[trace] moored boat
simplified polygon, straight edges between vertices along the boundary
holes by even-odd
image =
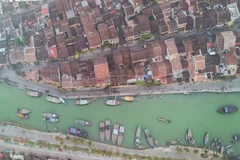
[[[179,142],[172,140],[171,141],[167,141],[167,145],[175,145]]]
[[[240,141],[240,135],[233,135],[232,139],[233,137],[233,140],[238,141]]]
[[[81,120],[76,120],[75,122],[80,125],[85,126],[91,126],[93,124],[89,121]]]
[[[67,101],[61,97],[58,97],[59,101],[63,104],[67,105]]]
[[[105,138],[105,126],[104,122],[100,122],[99,127],[100,140],[103,142]]]
[[[141,137],[141,128],[139,125],[136,130],[135,139],[135,144],[136,148],[140,148],[139,147],[141,143],[141,139],[140,141]]]
[[[105,123],[105,128],[106,140],[108,140],[109,142],[111,135],[111,131],[110,120],[106,120]]]
[[[238,107],[236,106],[225,106],[221,108],[217,111],[220,113],[223,114],[230,114],[238,111]]]
[[[88,133],[84,130],[80,128],[77,128],[71,127],[67,129],[67,132],[72,135],[85,138],[88,136]]]
[[[109,106],[117,106],[121,104],[122,104],[122,102],[117,100],[107,100],[106,102],[105,100],[105,104]]]
[[[26,88],[22,86],[18,86],[17,88],[21,90],[25,90]]]
[[[224,146],[221,146],[220,153],[221,154],[223,154],[224,150]]]
[[[147,141],[152,148],[154,148],[154,142],[149,130],[148,129],[144,129],[144,131]]]
[[[114,124],[113,130],[112,133],[112,143],[115,144],[116,140],[117,140],[119,128],[119,124]]]
[[[125,96],[121,97],[121,99],[127,102],[131,102],[135,101],[135,100],[134,96]]]
[[[209,133],[208,131],[205,135],[204,140],[204,145],[208,145],[207,144],[209,140]]]
[[[189,143],[190,144],[194,144],[195,143],[195,139],[193,138],[192,133],[190,129],[188,129],[187,134],[187,140]]]
[[[48,101],[56,104],[60,104],[61,102],[58,98],[51,96],[46,96],[46,100]]]
[[[44,117],[53,118],[51,117],[55,118],[58,118],[60,116],[58,114],[52,113],[44,113],[43,115]]]
[[[44,117],[43,119],[44,121],[56,123],[60,121],[59,120],[58,118],[50,117],[52,118]]]
[[[17,113],[25,114],[29,114],[30,112],[30,110],[26,109],[17,109],[16,112]]]
[[[167,120],[164,118],[159,118],[161,117],[157,118],[157,120],[162,121],[160,122],[171,123],[171,120]]]
[[[81,106],[90,104],[92,102],[96,100],[98,98],[96,97],[92,99],[81,99],[81,97],[78,101],[77,99],[74,104],[77,105]]]
[[[212,147],[216,144],[217,140],[215,137],[212,141],[211,145]]]
[[[156,148],[159,144],[158,141],[158,140],[159,139],[155,139],[154,142]]]
[[[17,114],[18,118],[23,119],[29,119],[29,116],[25,114],[19,113]]]
[[[29,96],[34,97],[41,97],[42,94],[40,92],[36,91],[28,91],[25,93]]]
[[[122,125],[121,127],[120,125],[119,130],[117,141],[118,146],[121,146],[123,139],[124,133],[124,129],[125,129]]]
[[[179,139],[177,139],[178,142],[183,145],[183,142]]]

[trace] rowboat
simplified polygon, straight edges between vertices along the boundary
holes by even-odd
[[[30,110],[26,109],[17,109],[16,112],[17,113],[25,114],[29,114],[30,112]]]
[[[190,129],[189,128],[186,135],[187,139],[187,140],[189,143],[190,144],[194,144],[195,143],[195,139],[193,138],[192,133]]]
[[[121,97],[121,99],[127,102],[131,102],[135,101],[135,100],[134,96],[123,96],[125,97]]]
[[[82,106],[83,105],[87,105],[96,100],[98,98],[96,97],[92,99],[81,99],[81,97],[78,101],[77,99],[74,104],[77,105]]]
[[[136,130],[135,139],[135,144],[136,148],[140,148],[139,147],[141,143],[141,139],[140,141],[141,137],[141,128],[139,125]]]
[[[149,144],[153,149],[154,147],[154,142],[149,130],[148,129],[144,129],[144,132],[147,140]]]
[[[48,118],[49,117],[44,117],[43,120],[49,122],[57,123],[59,120],[58,118],[52,118],[54,117]]]
[[[159,95],[158,97],[161,99],[165,99],[163,97]]]
[[[89,121],[81,120],[76,120],[75,122],[80,125],[85,126],[91,126],[93,124]]]
[[[217,111],[220,113],[223,114],[230,114],[238,111],[238,107],[236,106],[225,106],[221,108]]]
[[[118,146],[121,146],[123,140],[124,132],[124,128],[125,127],[121,126],[120,125],[119,130],[117,141]]]
[[[162,121],[160,122],[171,123],[171,120],[167,120],[164,118],[159,118],[161,117],[157,118],[157,120]]]
[[[40,92],[36,91],[28,91],[25,93],[29,96],[34,97],[41,97],[42,94]]]
[[[58,98],[51,96],[46,96],[46,100],[48,101],[56,104],[60,104],[61,102]]]
[[[175,145],[179,142],[172,140],[171,141],[167,141],[167,145]]]
[[[24,119],[29,119],[29,116],[25,114],[20,113],[16,115],[19,117],[17,118]]]
[[[114,124],[113,130],[112,133],[112,143],[115,144],[116,140],[117,140],[119,128],[119,124]]]
[[[104,122],[100,122],[99,129],[100,136],[100,140],[103,142],[105,138],[105,126]]]
[[[77,128],[71,127],[67,129],[67,132],[72,135],[79,137],[81,137],[86,138],[88,135],[88,133],[84,130],[80,128]]]
[[[207,144],[209,140],[209,132],[207,132],[204,138],[204,145],[208,145]]]
[[[45,117],[52,118],[50,117],[57,118],[60,116],[58,114],[52,113],[44,113],[43,116]]]
[[[105,126],[106,140],[108,140],[109,142],[111,135],[111,131],[110,120],[106,120],[105,122]]]
[[[59,101],[63,104],[67,105],[67,101],[61,97],[58,97]]]
[[[179,139],[177,139],[178,142],[183,145],[183,142]]]
[[[220,153],[221,154],[223,154],[224,150],[224,146],[221,146]]]

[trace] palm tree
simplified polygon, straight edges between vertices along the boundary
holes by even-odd
[[[194,154],[198,154],[199,152],[199,150],[198,149],[194,149],[193,152]]]
[[[79,144],[78,143],[78,139],[74,137],[74,138],[71,139],[71,142],[75,145]]]
[[[80,141],[81,144],[83,144],[85,140],[84,140],[83,136]]]
[[[218,152],[214,152],[212,155],[212,156],[211,160],[216,160],[220,158],[219,154],[216,153]]]
[[[181,153],[183,151],[182,148],[178,147],[176,147],[176,151],[179,153]]]
[[[118,151],[116,151],[115,154],[116,157],[120,157],[120,152]]]
[[[91,148],[92,146],[92,141],[89,140],[88,143],[88,147]]]
[[[190,152],[189,148],[186,148],[185,146],[184,150],[188,153]]]
[[[66,136],[66,140],[70,140],[70,138],[67,134]]]

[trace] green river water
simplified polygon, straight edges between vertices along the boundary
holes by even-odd
[[[222,140],[222,144],[226,146],[230,143],[233,134],[240,134],[240,111],[230,115],[222,115],[216,112],[217,109],[222,106],[231,104],[240,106],[239,93],[228,93],[224,94],[204,93],[185,95],[181,94],[163,95],[164,99],[165,100],[159,99],[156,95],[149,99],[145,96],[138,96],[136,102],[129,103],[125,102],[121,105],[117,107],[109,107],[104,104],[104,98],[100,98],[89,105],[85,106],[74,106],[74,100],[68,100],[68,105],[66,106],[62,104],[53,104],[45,100],[45,95],[40,98],[35,98],[29,97],[25,94],[26,90],[20,90],[14,87],[1,83],[0,98],[1,102],[0,121],[5,121],[5,120],[27,125],[39,130],[44,131],[42,116],[43,112],[50,112],[50,108],[54,108],[56,113],[60,115],[60,123],[54,124],[47,124],[49,129],[53,130],[54,125],[56,125],[60,131],[65,131],[69,127],[79,127],[74,121],[77,119],[84,119],[92,122],[92,126],[88,127],[80,127],[88,131],[89,136],[87,137],[95,141],[100,141],[98,129],[99,123],[107,119],[111,120],[111,126],[115,123],[125,126],[125,132],[122,147],[133,148],[134,146],[134,137],[136,128],[139,124],[142,129],[147,128],[149,129],[153,137],[159,139],[159,144],[165,146],[167,140],[174,140],[179,137],[186,145],[185,134],[188,128],[191,128],[193,135],[196,140],[195,146],[199,147],[203,145],[203,138],[206,132],[210,132],[210,144],[214,137],[221,138]],[[30,119],[27,120],[17,119],[15,112],[17,108],[26,108],[31,110]],[[163,117],[172,120],[172,123],[166,124],[156,120],[157,117]],[[235,150],[234,154],[240,154],[240,144],[235,145],[231,144]],[[142,131],[142,137],[143,145],[148,146]]]

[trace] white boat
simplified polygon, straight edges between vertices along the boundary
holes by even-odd
[[[100,140],[103,142],[105,138],[105,126],[104,122],[100,122],[99,128]]]
[[[60,104],[61,102],[58,98],[51,96],[47,96],[46,99],[48,101],[56,104]]]
[[[116,140],[117,140],[119,128],[119,124],[114,124],[114,127],[112,133],[112,143],[115,144]]]
[[[53,118],[51,117],[55,118],[58,118],[60,116],[58,114],[52,113],[44,113],[43,115],[44,117]]]
[[[136,148],[140,148],[139,147],[141,143],[141,139],[140,141],[141,137],[141,128],[139,125],[136,131],[135,138],[135,144]]]
[[[105,126],[106,140],[108,140],[109,142],[111,135],[111,129],[110,120],[105,120]]]
[[[18,109],[17,108],[16,113],[26,114],[29,114],[31,111],[27,109]]]
[[[58,97],[58,98],[61,103],[66,105],[67,104],[66,100],[61,97]]]
[[[117,142],[118,146],[121,146],[123,140],[124,132],[124,127],[122,126],[120,126],[118,135]]]
[[[122,104],[122,102],[117,100],[116,101],[116,97],[115,95],[115,99],[105,101],[105,104],[111,106],[116,106]]]
[[[75,101],[75,103],[73,104],[81,106],[90,104],[92,102],[96,100],[98,98],[96,97],[92,99],[82,99],[80,98],[79,100]]]

